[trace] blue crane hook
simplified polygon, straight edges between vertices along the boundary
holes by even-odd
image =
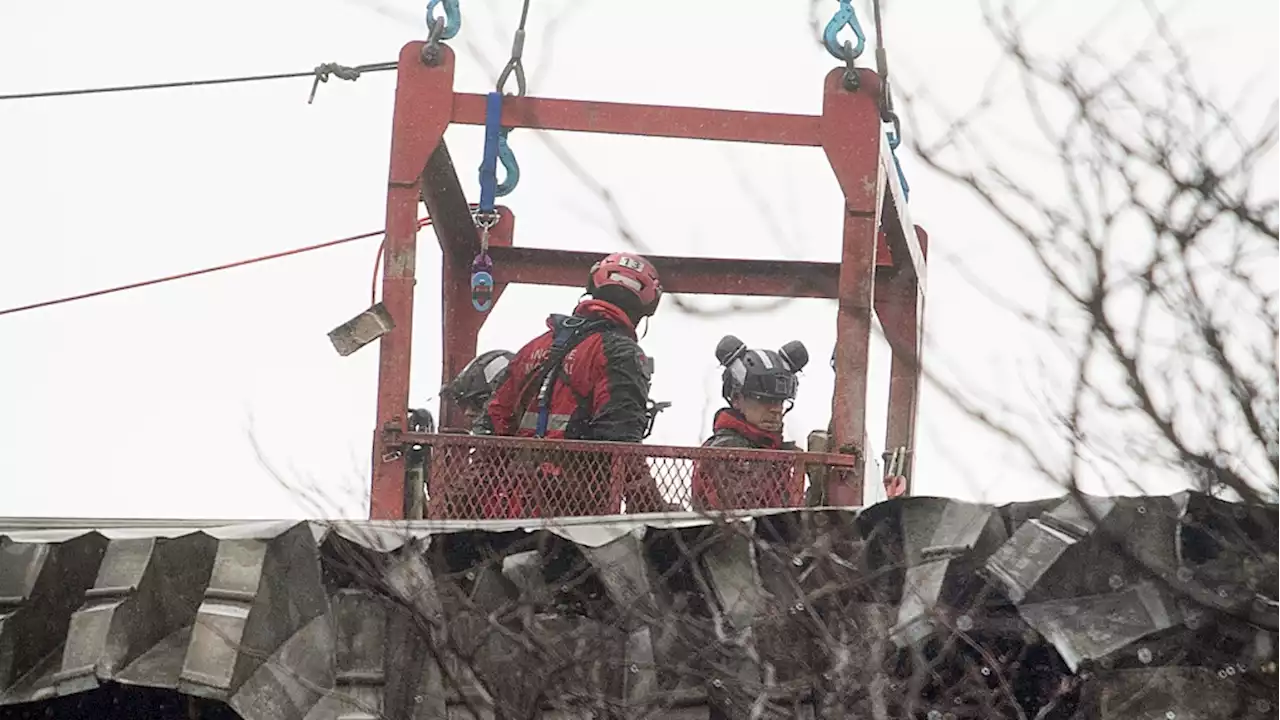
[[[860,56],[865,50],[866,38],[858,19],[851,0],[840,0],[840,7],[825,27],[823,35],[824,46],[832,56],[841,61],[850,62]],[[838,34],[846,25],[853,30],[857,43],[850,48],[851,57],[846,55],[846,46],[839,43]]]
[[[429,0],[426,9],[426,23],[429,30],[433,27],[436,19],[434,9],[443,2],[444,9],[445,27],[439,39],[448,40],[456,36],[460,30],[462,21],[460,11],[459,0]]]
[[[513,191],[518,184],[520,177],[520,168],[515,156],[508,144],[508,135],[511,128],[503,128],[499,135],[497,160],[502,164],[504,172],[503,181],[496,183],[494,191],[495,197],[504,197]]]

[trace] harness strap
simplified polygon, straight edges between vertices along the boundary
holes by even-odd
[[[592,335],[602,331],[612,325],[611,321],[600,319],[587,319],[575,316],[559,316],[555,322],[552,346],[547,357],[529,377],[521,393],[520,400],[513,412],[511,421],[514,426],[518,417],[522,417],[535,391],[537,399],[537,418],[534,437],[545,437],[550,419],[550,405],[555,385],[563,369],[563,360],[579,344]]]
[[[601,331],[613,323],[605,320],[596,319],[589,321],[574,315],[563,319],[558,326],[553,337],[552,349],[546,362],[552,366],[546,374],[539,391],[537,420],[534,437],[542,438],[546,435],[554,386],[563,371],[563,360],[576,346],[592,335]]]

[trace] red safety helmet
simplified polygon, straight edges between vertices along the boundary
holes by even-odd
[[[650,262],[640,255],[625,252],[611,254],[594,264],[590,271],[586,291],[594,295],[597,289],[613,286],[623,288],[637,297],[641,307],[641,316],[649,316],[655,312],[663,292],[660,279],[656,270]]]

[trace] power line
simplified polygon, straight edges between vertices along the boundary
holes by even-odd
[[[386,234],[384,229],[329,241],[225,264],[152,279],[39,302],[0,310],[0,316],[62,304],[183,279],[295,255],[303,253],[337,246]],[[430,224],[430,218],[419,221],[419,229]]]
[[[350,67],[332,63],[325,63],[310,71],[194,80],[158,83],[58,90],[0,95],[0,101],[75,96],[205,86],[314,77],[312,98],[319,83],[328,81],[330,74],[352,82],[364,73],[387,71],[396,69],[397,62],[383,62]]]

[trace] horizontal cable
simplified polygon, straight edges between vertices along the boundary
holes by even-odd
[[[330,74],[346,80],[355,80],[363,73],[387,71],[396,69],[397,62],[383,62],[350,67],[327,62],[309,71],[168,82],[88,88],[41,91],[0,95],[0,100],[16,100],[60,97],[180,88],[303,78],[314,78],[313,88],[321,82],[327,82]]]
[[[317,250],[333,247],[386,234],[384,230],[378,230],[307,246],[201,269],[93,291],[0,310],[0,316],[62,304],[160,284],[296,255]],[[418,222],[418,228],[426,227],[431,222],[428,218]]]

